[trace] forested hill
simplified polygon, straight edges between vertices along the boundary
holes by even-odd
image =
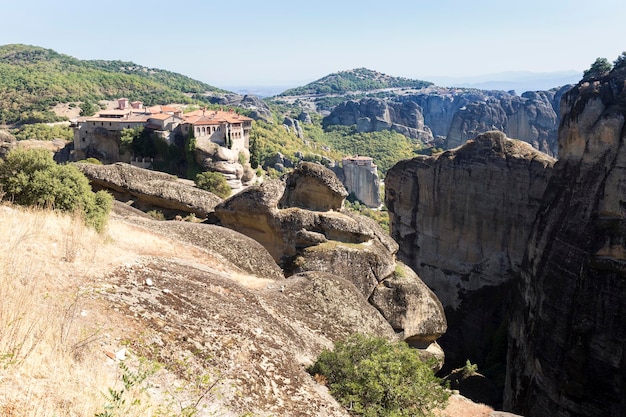
[[[395,77],[364,68],[343,71],[331,74],[306,85],[288,90],[280,94],[280,96],[290,96],[316,94],[342,94],[355,91],[367,91],[388,88],[424,88],[434,83],[426,81],[416,80],[400,77]]]
[[[80,60],[51,50],[29,45],[13,44],[0,46],[0,124],[18,122],[52,121],[56,117],[48,110],[57,103],[76,102],[87,102],[86,107],[93,106],[100,100],[107,100],[125,97],[131,100],[141,100],[147,105],[177,102],[190,102],[189,95],[209,91],[223,91],[215,87],[173,72],[149,68],[130,62],[95,60]]]

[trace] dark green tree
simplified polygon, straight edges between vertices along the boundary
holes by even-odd
[[[212,192],[222,198],[226,198],[229,197],[232,191],[225,178],[221,173],[215,172],[206,171],[196,175],[195,182],[196,186],[201,189]]]
[[[81,107],[80,116],[91,116],[95,114],[100,108],[92,102],[88,101],[84,101],[80,106]]]
[[[584,71],[583,76],[583,80],[586,81],[597,79],[609,73],[612,68],[612,64],[605,58],[597,58],[588,70]]]
[[[391,417],[432,416],[434,409],[444,407],[449,396],[448,390],[441,385],[439,379],[435,377],[429,364],[422,362],[417,351],[403,342],[392,343],[381,338],[353,335],[344,341],[336,342],[333,351],[325,350],[309,370],[311,374],[324,376],[331,394],[354,415],[361,415],[369,417],[387,416]]]
[[[623,51],[614,62],[614,69],[621,68],[625,66],[626,66],[626,51]]]
[[[5,194],[5,198],[19,205],[47,207],[67,212],[77,212],[81,213],[86,224],[93,227],[99,231],[103,230],[113,201],[111,195],[103,191],[93,192],[87,178],[73,165],[58,165],[48,151],[41,149],[27,150],[17,149],[8,153],[5,159],[0,161],[0,187]]]
[[[126,128],[121,131],[120,138],[120,147],[119,145],[120,154],[129,154],[133,152],[134,144],[138,142],[144,130],[143,126],[139,126],[134,128]]]
[[[249,147],[250,157],[250,164],[253,169],[257,169],[261,162],[261,155],[258,142],[257,141],[257,137],[256,132],[252,132],[250,136],[250,143]]]

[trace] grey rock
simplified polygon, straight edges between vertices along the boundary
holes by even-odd
[[[385,198],[390,217],[391,235],[399,244],[398,258],[410,266],[440,299],[448,314],[448,332],[439,340],[452,366],[462,366],[467,358],[483,363],[490,351],[494,333],[505,318],[515,272],[522,262],[532,226],[550,177],[555,160],[522,141],[509,139],[500,132],[488,132],[458,148],[431,157],[423,156],[401,162],[389,170],[385,180],[386,192]]]
[[[626,151],[624,135],[626,110],[623,104],[626,99],[626,68],[618,68],[595,80],[581,82],[564,95],[562,103],[562,119],[559,135],[559,160],[555,167],[530,235],[527,252],[521,267],[521,277],[509,329],[509,345],[505,394],[505,408],[531,417],[548,415],[579,416],[622,415],[626,413],[624,394],[626,387],[626,354],[624,348],[626,337],[626,317],[623,312],[626,289]]]
[[[343,185],[331,171],[321,165],[307,162],[302,162],[287,179],[285,193],[281,201],[280,205],[284,207],[299,207],[315,211],[341,210],[345,198],[348,194]]]
[[[179,181],[172,175],[140,168],[124,163],[116,163],[112,165],[99,165],[83,163],[76,163],[75,166],[88,177],[93,187],[97,189],[105,189],[113,193],[116,198],[122,201],[134,201],[133,205],[145,211],[151,209],[157,209],[174,213],[188,214],[192,213],[201,218],[206,218],[209,213],[213,212],[214,207],[223,200],[214,194]]]

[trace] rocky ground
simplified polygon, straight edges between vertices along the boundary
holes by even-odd
[[[0,321],[4,330],[16,320],[9,312],[20,316],[19,325],[2,335],[0,347],[4,353],[0,373],[0,414],[10,416],[94,415],[105,410],[111,399],[111,391],[124,395],[123,415],[179,415],[192,409],[200,415],[347,416],[346,412],[304,370],[322,349],[331,346],[332,340],[358,330],[382,335],[389,331],[388,323],[362,297],[352,284],[330,275],[311,272],[285,280],[267,252],[255,248],[255,243],[229,230],[198,224],[154,221],[119,206],[103,236],[83,227],[76,218],[6,206],[0,207],[2,292]],[[489,415],[490,409],[453,397],[449,410],[443,410],[441,416],[470,415]],[[213,244],[232,240],[232,248],[221,244],[216,251]],[[123,377],[135,382],[124,391]],[[263,264],[260,275],[251,271]]]

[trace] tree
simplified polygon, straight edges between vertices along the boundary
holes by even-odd
[[[593,79],[597,79],[607,74],[611,71],[612,67],[611,63],[605,58],[597,58],[588,70],[584,71],[583,78],[584,81],[588,81]]]
[[[429,364],[422,362],[417,351],[403,342],[391,343],[382,338],[362,336],[357,334],[335,344],[333,351],[325,350],[309,370],[319,380],[326,380],[331,394],[354,415],[362,415],[367,417],[388,416],[398,417],[411,416],[433,416],[433,409],[445,406],[450,393],[440,383],[439,379],[435,377]]]
[[[259,146],[257,142],[257,136],[255,131],[250,134],[250,143],[249,147],[250,157],[250,164],[253,169],[255,169],[259,166],[261,162],[261,158]]]
[[[621,53],[621,54],[614,62],[614,69],[621,68],[626,66],[626,51],[625,51]]]
[[[80,212],[86,224],[101,232],[104,228],[113,200],[111,195],[103,191],[94,193],[91,189],[88,179],[73,165],[58,165],[48,151],[41,149],[27,150],[17,149],[8,153],[5,160],[0,160],[0,187],[5,194],[5,198],[19,205],[48,207],[67,212]]]
[[[225,178],[221,173],[215,172],[206,171],[196,175],[195,182],[196,186],[201,189],[212,192],[222,198],[226,198],[229,197],[232,191]]]
[[[79,106],[81,107],[80,116],[90,116],[94,115],[99,108],[98,106],[93,103],[89,101],[85,101]]]
[[[130,154],[139,144],[140,138],[142,137],[144,130],[144,126],[138,126],[133,128],[125,128],[121,131],[120,138],[120,154]],[[152,155],[141,155],[144,156],[154,156]]]

